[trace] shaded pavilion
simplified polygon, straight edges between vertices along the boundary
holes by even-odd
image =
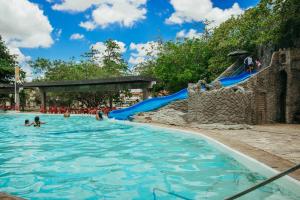
[[[118,92],[122,90],[133,89],[142,89],[143,93],[143,99],[149,98],[149,92],[150,90],[156,82],[156,79],[150,77],[138,76],[125,76],[121,77],[117,77],[101,79],[85,80],[71,80],[55,81],[35,82],[31,82],[17,85],[16,102],[16,108],[20,108],[19,91],[23,89],[33,89],[38,88],[41,98],[41,109],[46,110],[47,94],[49,92],[62,92],[66,93],[70,92]],[[0,84],[0,94],[14,94],[14,84]]]

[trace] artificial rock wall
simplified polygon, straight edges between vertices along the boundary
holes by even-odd
[[[300,114],[300,49],[289,49],[274,53],[269,66],[263,69],[245,82],[241,83],[237,86],[227,88],[223,88],[205,92],[189,93],[188,104],[188,112],[186,118],[189,122],[195,122],[201,124],[215,123],[234,124],[258,124],[279,122],[286,123],[295,123]]]
[[[158,123],[171,125],[184,126],[186,125],[186,121],[185,118],[187,111],[187,100],[180,100],[171,103],[157,110],[150,112],[140,113],[137,115],[133,116],[133,121],[137,122],[150,123]]]
[[[190,95],[188,101],[188,111],[187,120],[190,122],[198,122],[201,124],[219,123],[228,124],[252,124],[252,113],[253,93],[250,91],[246,91],[242,88],[238,87],[231,87],[229,88],[221,88],[221,89],[204,92],[195,93]]]

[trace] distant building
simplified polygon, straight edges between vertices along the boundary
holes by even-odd
[[[143,90],[141,89],[130,89],[129,92],[129,94],[121,93],[120,95],[122,103],[120,104],[123,104],[118,106],[120,107],[127,107],[137,103],[141,101],[143,101]]]

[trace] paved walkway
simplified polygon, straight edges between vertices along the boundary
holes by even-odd
[[[244,143],[254,147],[265,151],[295,163],[300,163],[300,125],[295,125],[278,124],[274,125],[254,126],[253,129],[245,130],[223,130],[211,131],[226,137],[230,137],[230,138]]]
[[[265,125],[253,126],[253,129],[243,130],[207,130],[195,128],[190,128],[157,124],[153,124],[156,125],[166,127],[170,127],[179,129],[195,131],[208,136],[217,140],[222,143],[251,157],[279,171],[283,171],[293,166],[297,163],[300,163],[300,125],[291,125],[283,124]],[[294,172],[291,176],[300,181],[300,170]]]

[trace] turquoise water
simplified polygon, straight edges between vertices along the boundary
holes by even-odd
[[[72,117],[66,120],[61,116],[53,116],[41,115],[41,120],[48,123],[39,128],[22,126],[25,119],[33,119],[33,115],[25,115],[0,114],[0,191],[20,196],[29,199],[153,199],[152,189],[156,187],[177,193],[192,199],[222,199],[246,188],[264,179],[264,177],[247,169],[237,161],[211,146],[200,137],[194,135],[146,126],[140,126],[107,120],[99,122],[90,117]],[[271,184],[240,199],[300,199],[297,195],[289,192],[275,184]],[[158,199],[177,199],[162,193],[157,192]]]

